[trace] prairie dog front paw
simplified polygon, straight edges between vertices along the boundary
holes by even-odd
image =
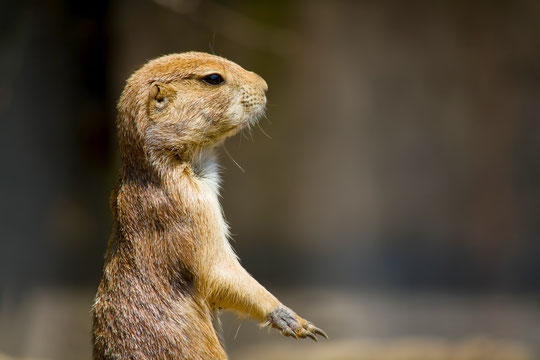
[[[271,312],[267,319],[267,324],[271,325],[274,328],[278,329],[284,336],[288,336],[296,338],[296,339],[309,337],[315,341],[318,341],[316,334],[328,339],[328,337],[322,329],[316,327],[308,321],[300,317],[292,310],[282,305],[280,305]]]

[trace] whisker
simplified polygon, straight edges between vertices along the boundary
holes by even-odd
[[[254,142],[254,140],[252,132],[252,126],[253,125],[249,124],[246,129],[246,130],[249,135],[249,139],[250,137],[251,142]]]
[[[272,125],[272,123],[269,118],[266,114],[263,114],[264,119],[271,125]]]
[[[272,139],[272,137],[266,133],[262,127],[261,127],[260,123],[257,123],[258,128],[262,131],[261,132],[269,139]]]
[[[236,340],[238,334],[241,327],[243,323],[243,322],[242,320],[239,324],[233,339]]]
[[[211,51],[212,54],[215,55],[214,47],[215,43],[215,37],[216,33],[214,30],[213,34],[212,41],[213,42],[209,43],[209,47]]]
[[[225,145],[226,144],[223,144],[223,148],[225,152],[229,157],[243,173],[247,173],[246,172],[234,159],[228,151]]]

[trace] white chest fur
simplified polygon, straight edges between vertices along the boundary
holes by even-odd
[[[234,252],[229,243],[228,239],[230,235],[228,223],[225,220],[219,198],[221,184],[221,180],[219,172],[219,166],[217,162],[217,158],[213,150],[207,150],[197,155],[193,162],[193,169],[199,192],[200,201],[204,202],[206,211],[210,212],[210,218],[213,219],[211,226],[215,228],[216,232],[216,245],[225,248],[226,252],[235,257]]]

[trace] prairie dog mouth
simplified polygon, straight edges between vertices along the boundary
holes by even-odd
[[[240,101],[243,107],[246,114],[246,120],[249,126],[253,125],[264,115],[267,99],[264,91],[262,91],[259,89],[248,88],[244,88],[241,95],[242,97]]]
[[[249,114],[247,114],[247,121],[246,121],[248,126],[252,126],[254,125],[264,116],[266,108],[266,97],[264,97],[264,101],[260,104],[257,105],[253,108],[251,110]]]

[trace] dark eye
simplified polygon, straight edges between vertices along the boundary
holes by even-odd
[[[202,81],[210,85],[214,85],[214,86],[222,84],[224,81],[223,77],[221,75],[217,74],[211,74],[202,78]]]

